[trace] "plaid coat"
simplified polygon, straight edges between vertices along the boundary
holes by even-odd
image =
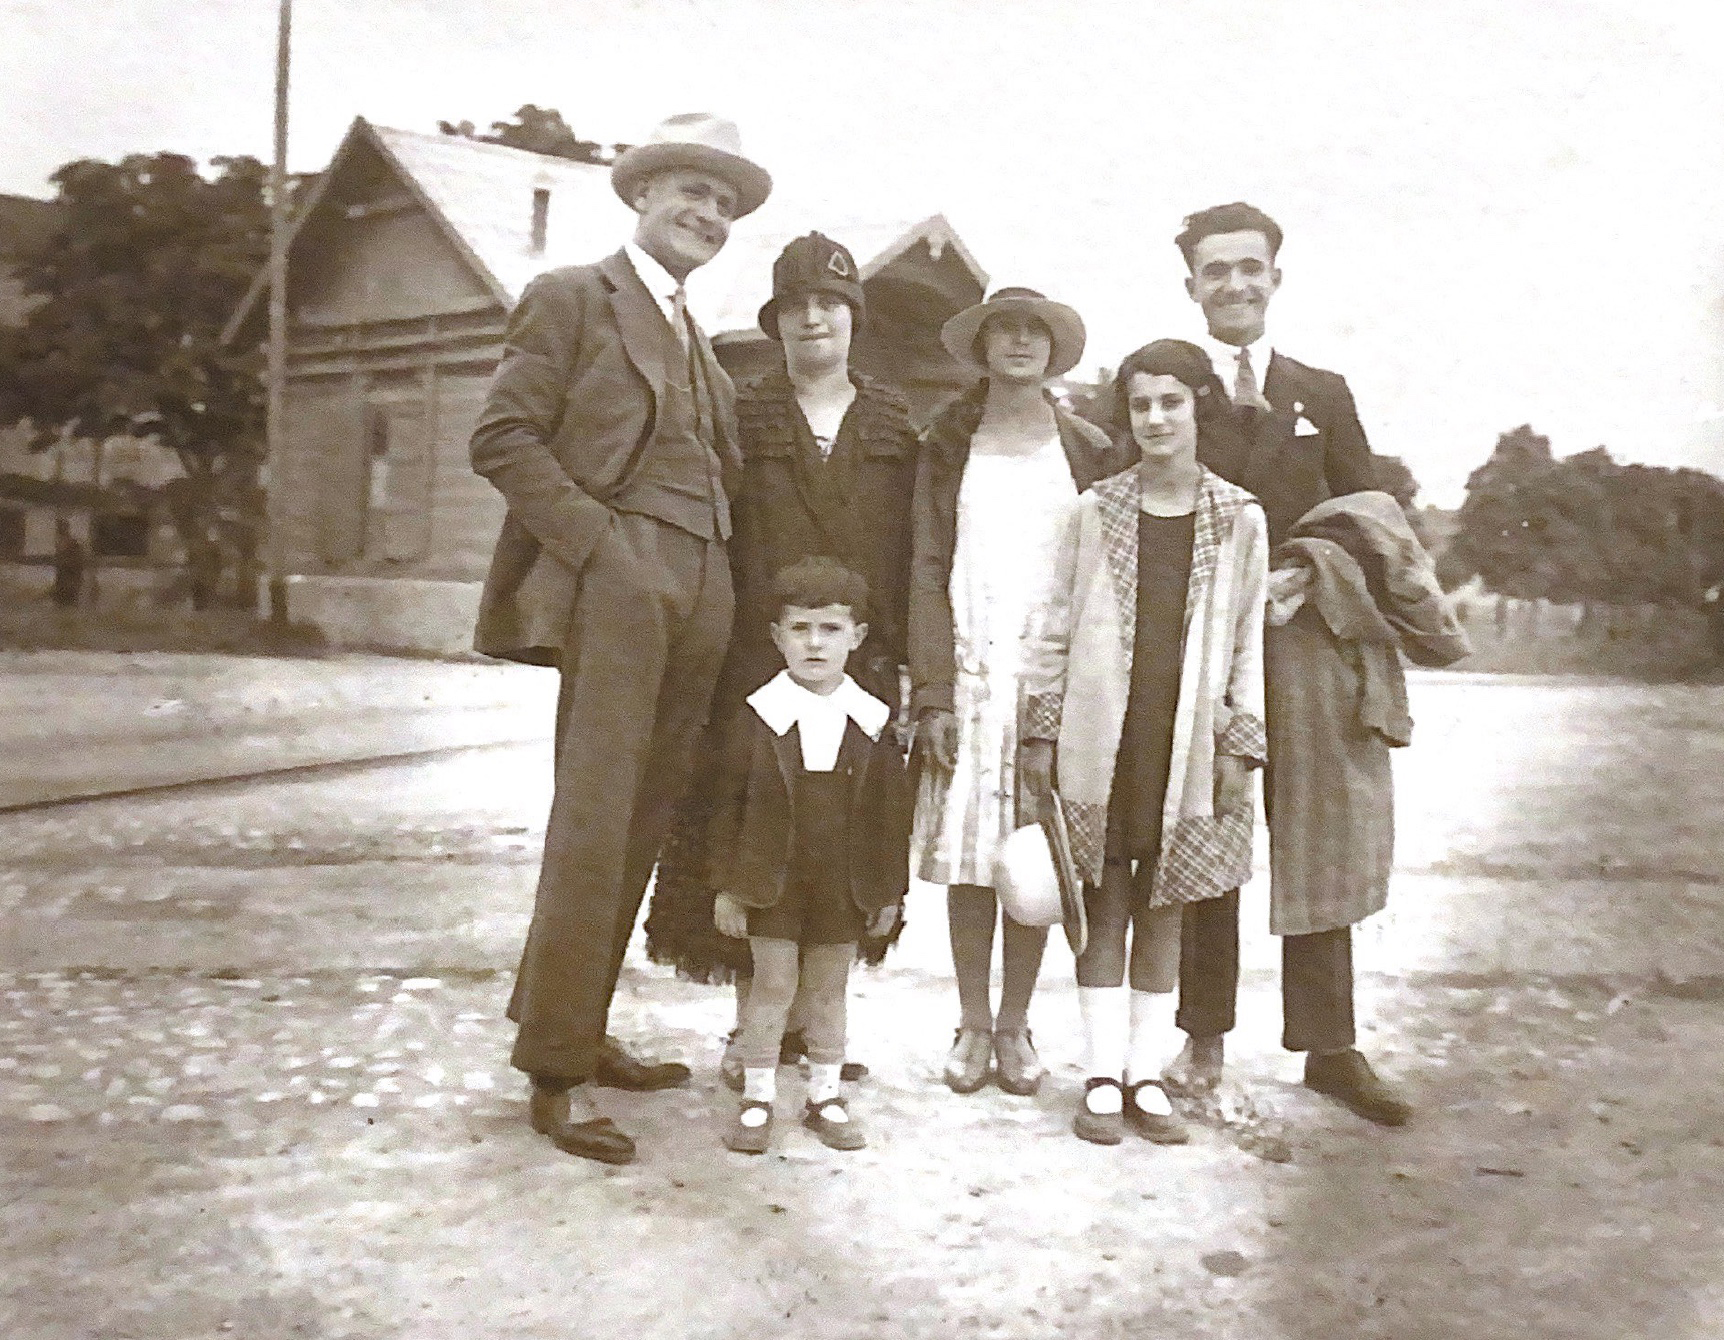
[[[1213,803],[1216,755],[1236,756],[1260,767],[1265,762],[1262,651],[1268,549],[1264,513],[1252,495],[1205,469],[1200,482],[1182,642],[1181,671],[1169,780],[1163,808],[1163,843],[1151,893],[1151,906],[1197,901],[1235,889],[1250,876],[1253,815],[1216,816]],[[1099,482],[1082,496],[1069,546],[1067,596],[1053,614],[1047,635],[1029,649],[1021,712],[1023,738],[1056,740],[1057,787],[1065,803],[1075,862],[1086,881],[1100,881],[1114,768],[1124,723],[1136,644],[1139,478],[1135,467]]]

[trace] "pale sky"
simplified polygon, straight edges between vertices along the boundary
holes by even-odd
[[[1346,374],[1375,449],[1407,458],[1430,501],[1452,506],[1501,431],[1529,421],[1564,454],[1606,444],[1619,458],[1724,469],[1724,5],[1690,0],[838,0],[297,0],[290,167],[321,169],[353,116],[430,132],[439,118],[489,124],[527,101],[557,108],[587,138],[634,141],[672,110],[716,110],[740,122],[747,151],[773,172],[778,188],[764,209],[796,218],[914,217],[943,211],[996,283],[1028,283],[1077,306],[1091,329],[1084,370],[1108,364],[1145,340],[1197,328],[1172,236],[1189,210],[1243,197],[1275,214],[1288,233],[1270,339],[1292,355]],[[113,0],[89,8],[52,0],[0,0],[0,190],[48,195],[47,174],[68,159],[160,150],[269,157],[276,6],[271,0]]]

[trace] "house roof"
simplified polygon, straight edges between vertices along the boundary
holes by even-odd
[[[290,245],[321,204],[359,143],[369,144],[385,157],[503,307],[512,306],[532,277],[550,268],[593,261],[616,250],[632,231],[633,215],[611,189],[609,168],[455,136],[379,127],[358,117],[290,226]],[[689,279],[690,308],[703,327],[716,336],[754,332],[758,308],[770,294],[771,264],[786,241],[817,226],[852,249],[866,281],[924,240],[937,257],[949,247],[982,287],[988,278],[942,216],[898,221],[855,221],[840,225],[813,219],[801,227],[768,226],[753,214],[738,222],[720,255]],[[267,267],[259,273],[223,334],[233,339],[267,288]],[[536,253],[531,246],[532,201],[536,190],[549,191],[545,248]]]
[[[918,220],[850,220],[810,219],[801,226],[750,227],[754,216],[739,222],[722,252],[690,281],[691,304],[704,327],[718,339],[766,338],[757,325],[758,310],[771,295],[771,266],[787,242],[816,229],[846,246],[856,258],[865,284],[923,241],[937,260],[949,248],[973,278],[979,296],[989,279],[942,214]]]

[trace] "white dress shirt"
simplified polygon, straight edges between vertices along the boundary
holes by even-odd
[[[631,239],[624,244],[623,250],[668,322],[674,323],[674,296],[678,288],[683,286],[660,263]]]
[[[1240,348],[1205,334],[1197,343],[1208,353],[1215,371],[1228,397],[1232,399],[1237,385]],[[1272,347],[1265,334],[1248,346],[1253,377],[1258,394],[1263,395],[1268,367],[1273,354]]]

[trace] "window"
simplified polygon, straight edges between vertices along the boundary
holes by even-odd
[[[147,516],[140,513],[128,514],[98,513],[92,519],[92,549],[95,555],[105,557],[144,558],[148,553],[149,525]]]
[[[9,506],[0,506],[0,558],[20,558],[24,555],[26,530],[25,513],[23,509]]]

